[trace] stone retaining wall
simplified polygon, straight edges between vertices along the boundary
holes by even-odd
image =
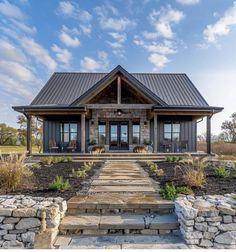
[[[62,218],[63,218],[67,208],[67,202],[62,198],[51,198],[35,197],[20,195],[11,196],[9,195],[0,195],[0,248],[31,248],[35,247],[35,243],[40,244],[37,248],[47,248],[51,247],[58,233],[58,227]],[[45,240],[41,243],[40,238],[44,232],[48,233],[47,237],[51,237],[47,241]]]
[[[233,194],[228,194],[224,196],[214,195],[199,197],[188,196],[178,197],[175,202],[175,211],[178,217],[178,220],[180,224],[180,230],[187,244],[196,245],[207,248],[213,247],[214,248],[227,248],[236,249],[236,200],[232,199]]]

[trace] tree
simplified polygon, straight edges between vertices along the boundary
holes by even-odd
[[[4,123],[0,123],[0,145],[16,145],[17,139],[17,129],[14,128],[9,126]]]
[[[223,122],[221,128],[223,131],[222,136],[224,136],[225,140],[229,142],[236,143],[236,112],[232,114],[230,118],[231,118],[231,120],[227,120]]]
[[[38,121],[36,117],[32,117],[31,125],[32,133],[32,144],[37,146],[38,147],[38,151],[41,152],[42,148],[42,137],[43,133],[42,124],[40,121]],[[18,130],[20,138],[22,145],[26,146],[27,130],[27,118],[23,115],[19,115],[17,118],[17,123],[20,124],[20,128]]]

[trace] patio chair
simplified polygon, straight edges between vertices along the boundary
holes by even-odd
[[[55,140],[56,139],[50,139],[49,142],[49,149],[50,153],[53,152],[58,152],[59,149],[59,145],[58,147],[57,144]]]
[[[71,140],[68,145],[67,148],[68,152],[74,152],[75,151],[77,146],[76,141],[77,140]]]
[[[168,141],[164,140],[166,141],[161,141],[160,143],[160,147],[163,151],[164,152],[171,152],[171,150],[172,146],[171,141]]]
[[[180,142],[180,148],[181,152],[183,152],[186,151],[184,152],[188,151],[188,140],[184,140]]]

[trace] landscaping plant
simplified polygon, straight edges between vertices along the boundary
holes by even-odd
[[[46,157],[41,157],[40,159],[40,163],[43,165],[51,165],[53,160],[53,157],[52,156],[48,156]]]
[[[24,177],[30,176],[33,174],[32,173],[29,168],[24,163],[25,158],[25,154],[21,155],[14,154],[10,154],[10,155],[6,157],[0,156],[0,188],[8,193],[8,192],[12,192],[16,190],[21,184]]]
[[[163,176],[164,175],[164,171],[161,169],[159,169],[157,164],[151,161],[147,161],[147,165],[149,166],[150,170],[158,176]]]
[[[215,168],[215,174],[216,176],[221,178],[225,178],[230,176],[230,171],[228,170],[224,167],[217,167],[219,168]]]
[[[84,178],[88,175],[87,174],[85,170],[80,170],[74,171],[76,170],[72,169],[72,176],[75,178]]]
[[[165,186],[164,188],[160,190],[160,193],[163,198],[167,200],[174,200],[177,196],[178,194],[193,195],[193,192],[190,188],[185,186],[175,187],[175,185],[171,184],[165,184]]]
[[[56,176],[56,177],[52,183],[50,184],[49,188],[53,190],[62,191],[63,191],[67,190],[71,188],[71,186],[69,182],[69,180],[64,180],[63,176]]]

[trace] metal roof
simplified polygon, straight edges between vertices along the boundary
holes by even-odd
[[[139,81],[156,96],[170,106],[182,106],[205,107],[209,105],[190,80],[186,74],[170,73],[131,73],[131,75]],[[46,84],[32,102],[31,105],[68,105],[68,106],[81,96],[98,82],[108,74],[106,73],[72,73],[58,72],[53,74]]]

